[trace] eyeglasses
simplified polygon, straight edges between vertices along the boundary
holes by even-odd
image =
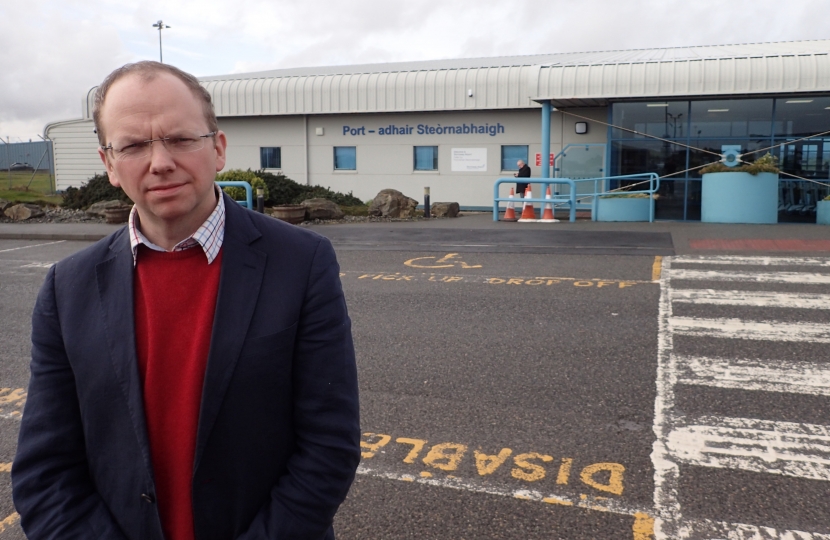
[[[187,134],[133,142],[125,142],[123,146],[115,147],[110,143],[106,146],[101,146],[102,150],[111,150],[114,160],[119,161],[138,159],[148,156],[150,154],[152,142],[161,142],[170,153],[186,153],[198,151],[204,147],[205,139],[216,136],[216,132],[211,132],[204,135],[193,135]]]

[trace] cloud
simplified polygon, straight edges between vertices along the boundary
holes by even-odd
[[[14,128],[18,137],[33,138],[37,133],[41,133],[46,122],[63,118],[79,117],[81,113],[81,99],[87,89],[96,84],[114,67],[129,60],[131,56],[122,48],[116,29],[98,18],[74,19],[65,16],[58,10],[48,9],[48,2],[34,0],[26,3],[6,2],[0,9],[0,20],[15,21],[22,24],[5,24],[0,37],[0,50],[6,51],[0,58],[0,133]]]
[[[158,33],[151,25],[161,19],[172,28],[163,31],[164,60],[197,75],[214,75],[281,68],[477,57],[812,39],[823,39],[828,17],[825,0],[790,0],[784,5],[774,0],[694,0],[516,0],[508,3],[501,0],[321,0],[301,2],[266,0],[145,0],[137,4],[120,0],[31,0],[0,3],[0,20],[6,21],[0,40],[0,135],[12,135],[27,139],[41,132],[47,122],[80,116],[80,103],[87,89],[100,82],[109,71],[129,61],[158,58]]]

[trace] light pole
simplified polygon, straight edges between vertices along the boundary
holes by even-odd
[[[163,63],[162,50],[162,29],[167,29],[171,27],[164,24],[162,20],[159,20],[151,26],[158,29],[159,33],[159,44],[160,62]]]

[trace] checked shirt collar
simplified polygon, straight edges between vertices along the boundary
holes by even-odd
[[[217,186],[218,203],[207,219],[197,230],[194,234],[175,245],[171,251],[183,251],[197,246],[201,246],[207,258],[209,264],[213,262],[217,256],[223,243],[225,228],[225,210],[224,197]],[[134,206],[129,216],[128,223],[128,228],[134,264],[136,264],[139,245],[143,244],[152,250],[165,252],[165,249],[150,242],[141,232],[138,227],[139,223],[136,207]]]

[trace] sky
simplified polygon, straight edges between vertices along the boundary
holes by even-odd
[[[81,117],[81,104],[86,92],[115,68],[131,61],[159,58],[159,32],[151,26],[160,19],[169,27],[162,34],[163,60],[197,76],[218,75],[285,68],[458,58],[822,39],[829,38],[830,0],[477,0],[293,0],[141,0],[0,0],[0,138],[14,142],[37,140],[47,123]]]

